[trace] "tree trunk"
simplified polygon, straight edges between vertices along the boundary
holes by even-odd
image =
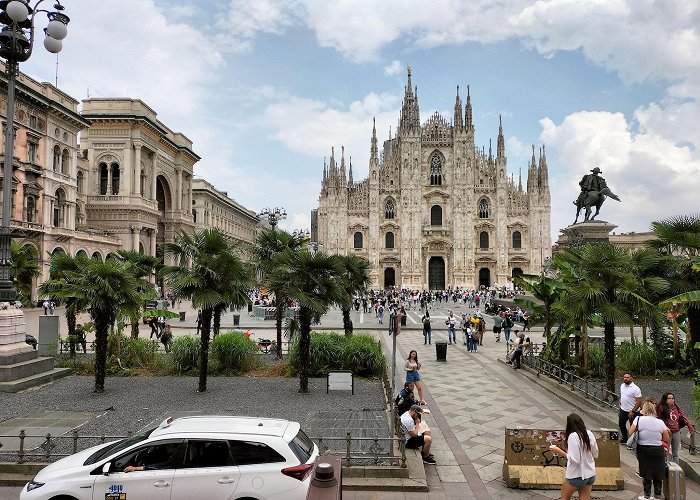
[[[76,334],[76,317],[75,313],[70,306],[67,306],[65,314],[67,323],[68,331],[68,336],[70,351],[70,357],[75,358],[77,337]]]
[[[604,322],[604,340],[605,384],[607,389],[613,393],[615,390],[615,324],[611,322]]]
[[[219,335],[220,329],[221,317],[223,313],[224,305],[214,307],[213,318],[213,337],[215,338]]]
[[[275,292],[277,298],[278,298],[275,312],[276,328],[276,355],[277,359],[282,359],[282,322],[284,310],[282,297]]]
[[[138,315],[134,315],[131,319],[131,335],[130,335],[132,339],[138,339],[139,335],[139,323],[142,319]]]
[[[299,377],[300,386],[299,389],[299,393],[308,393],[308,379],[310,352],[310,333],[311,329],[312,313],[310,309],[306,307],[301,307],[300,312],[300,329],[299,352],[299,360],[300,364]]]
[[[351,311],[350,307],[343,307],[342,310],[344,332],[346,336],[352,336],[353,332],[353,323],[350,317],[350,311]]]
[[[646,324],[643,324],[642,327],[642,340],[644,344],[647,344],[647,328]]]
[[[700,307],[692,305],[688,306],[687,335],[687,353],[690,355],[686,358],[690,360],[694,369],[700,369],[700,349],[695,348],[696,343],[700,342]]]
[[[585,371],[589,371],[589,359],[588,354],[589,346],[588,327],[586,322],[582,326],[583,350],[583,367]]]
[[[104,392],[104,387],[108,344],[109,330],[109,323],[99,320],[98,317],[93,317],[95,328],[96,341],[95,342],[95,379],[94,392],[99,393]]]
[[[207,375],[208,369],[209,347],[213,310],[211,307],[202,309],[202,318],[200,338],[201,342],[200,347],[200,364],[199,379],[198,392],[205,392],[207,389]]]
[[[634,332],[634,325],[630,325],[630,340],[633,345],[636,343],[636,340]]]

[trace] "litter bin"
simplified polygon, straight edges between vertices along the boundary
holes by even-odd
[[[179,318],[180,322],[185,322],[186,312],[182,311],[183,312],[179,312],[180,317]]]
[[[240,315],[238,314],[234,314],[233,317],[233,324],[234,326],[238,326],[240,323]]]
[[[253,306],[252,302],[249,302],[248,305],[248,311],[249,313],[253,311]]]
[[[406,315],[403,315],[401,319],[401,326],[407,326],[407,319]]]
[[[437,361],[446,362],[447,346],[447,342],[436,342],[435,347],[436,345],[436,351]]]

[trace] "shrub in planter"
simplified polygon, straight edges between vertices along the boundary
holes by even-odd
[[[618,371],[623,371],[633,373],[636,375],[654,375],[659,368],[663,365],[663,358],[655,348],[651,345],[638,342],[633,344],[628,341],[623,341],[618,347],[616,351],[616,363]]]
[[[172,361],[178,374],[184,373],[195,369],[199,366],[200,338],[189,336],[184,336],[175,338],[172,343],[171,350]]]
[[[377,341],[372,337],[368,335],[354,335],[351,337],[345,337],[345,342],[343,354],[343,369],[350,370],[357,375],[368,377],[372,376],[377,377],[381,376],[385,372],[386,366],[386,360]]]
[[[244,335],[237,333],[225,333],[219,335],[211,341],[210,350],[211,357],[215,362],[215,367],[219,372],[226,373],[244,373],[258,367],[258,359],[256,354],[257,346],[255,342]]]
[[[348,337],[339,333],[311,333],[309,374],[314,377],[326,376],[329,370],[350,370],[357,375],[364,376],[380,376],[385,372],[386,362],[377,341],[370,335],[355,335]],[[293,375],[298,372],[299,355],[298,340],[291,344],[287,359]]]

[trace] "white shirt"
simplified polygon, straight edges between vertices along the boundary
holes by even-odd
[[[639,434],[638,445],[657,446],[662,446],[662,435],[666,427],[663,421],[653,416],[641,416],[634,421]]]
[[[400,418],[403,428],[404,428],[405,438],[406,442],[411,436],[411,432],[413,432],[416,426],[415,422],[409,411],[407,411],[402,414]]]
[[[630,412],[636,404],[636,398],[642,396],[641,390],[634,382],[630,382],[629,386],[624,383],[621,384],[620,389],[620,407],[623,411]]]
[[[578,478],[587,479],[595,476],[595,460],[598,456],[599,452],[598,446],[594,436],[591,431],[587,430],[587,434],[590,442],[591,447],[590,451],[585,449],[585,446],[576,432],[570,434],[567,440],[567,456],[566,479]]]

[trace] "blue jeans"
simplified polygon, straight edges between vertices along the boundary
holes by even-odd
[[[450,343],[455,342],[456,344],[455,330],[454,326],[449,326],[447,330],[448,332],[448,342]]]
[[[468,350],[471,350],[476,351],[477,349],[478,343],[477,339],[473,336],[468,336],[467,340],[467,344]]]
[[[423,331],[424,339],[424,343],[432,344],[431,343],[431,330],[428,329]]]

